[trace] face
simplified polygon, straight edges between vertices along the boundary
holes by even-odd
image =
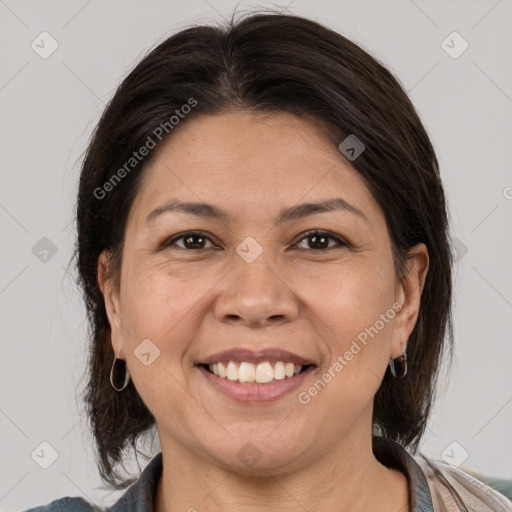
[[[125,360],[135,387],[156,420],[162,451],[171,450],[190,458],[243,472],[301,468],[371,437],[373,398],[383,378],[389,358],[401,354],[416,320],[428,259],[424,246],[417,246],[408,264],[405,281],[396,276],[384,214],[355,169],[312,120],[283,113],[272,115],[237,112],[222,115],[202,116],[183,124],[158,150],[148,168],[127,220],[119,291],[105,277],[106,254],[101,255],[98,274],[112,330],[113,351]],[[277,362],[303,362],[303,372],[285,378]],[[202,364],[222,361],[233,381],[211,373]],[[212,207],[176,209],[176,203],[208,203]],[[331,209],[300,207],[306,203],[323,204],[337,199]],[[274,377],[270,383],[234,382],[251,378],[254,372],[260,381]],[[260,458],[252,468],[249,457]]]

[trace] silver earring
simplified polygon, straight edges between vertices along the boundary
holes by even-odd
[[[115,356],[111,369],[110,376],[110,382],[112,386],[115,390],[119,392],[124,390],[127,386],[130,380],[130,375],[125,361]]]
[[[390,357],[389,364],[390,370],[393,376],[398,379],[401,379],[405,377],[407,373],[407,354],[405,351],[402,355],[394,359]]]

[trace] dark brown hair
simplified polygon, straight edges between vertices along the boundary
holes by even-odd
[[[259,13],[233,19],[225,26],[193,26],[170,37],[146,55],[122,82],[100,119],[87,150],[81,172],[76,213],[78,238],[75,255],[89,318],[91,347],[85,402],[95,441],[100,473],[103,481],[118,489],[127,487],[133,480],[122,480],[115,467],[123,462],[123,451],[131,446],[137,454],[136,444],[156,422],[131,383],[123,392],[115,392],[108,380],[114,355],[104,301],[97,280],[98,257],[105,248],[111,255],[111,274],[118,288],[124,233],[129,209],[137,193],[144,170],[154,152],[122,174],[122,179],[112,182],[113,178],[132,156],[165,122],[171,137],[170,118],[193,98],[196,103],[181,124],[201,115],[221,113],[233,108],[260,111],[311,115],[325,126],[333,143],[337,146],[352,133],[365,144],[366,150],[351,163],[362,177],[384,213],[392,245],[397,275],[402,275],[403,265],[412,246],[421,242],[427,244],[430,260],[418,320],[408,342],[409,373],[403,380],[393,379],[388,370],[375,397],[374,410],[374,432],[394,440],[415,451],[425,429],[435,392],[437,378],[446,340],[451,353],[453,342],[451,310],[451,253],[449,245],[446,204],[435,153],[428,136],[411,102],[393,74],[360,47],[341,35],[313,21],[292,15]],[[115,185],[105,194],[97,192],[109,181]]]

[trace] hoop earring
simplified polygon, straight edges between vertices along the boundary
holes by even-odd
[[[400,379],[404,378],[407,374],[407,354],[405,351],[402,355],[394,359],[390,357],[389,364],[390,370],[392,374],[396,379]]]
[[[110,374],[110,382],[112,386],[115,390],[119,392],[124,390],[127,386],[130,380],[130,375],[125,361],[115,356],[111,369]]]

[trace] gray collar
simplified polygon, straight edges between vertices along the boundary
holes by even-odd
[[[409,495],[411,507],[411,512],[434,512],[432,498],[427,480],[421,468],[415,460],[400,444],[382,437],[373,437],[373,450],[376,457],[383,465],[400,471],[406,475],[409,483]]]
[[[108,508],[105,512],[154,512],[155,508],[155,497],[157,488],[162,472],[163,467],[162,458],[162,451],[152,458],[142,472],[138,479],[115,504]]]

